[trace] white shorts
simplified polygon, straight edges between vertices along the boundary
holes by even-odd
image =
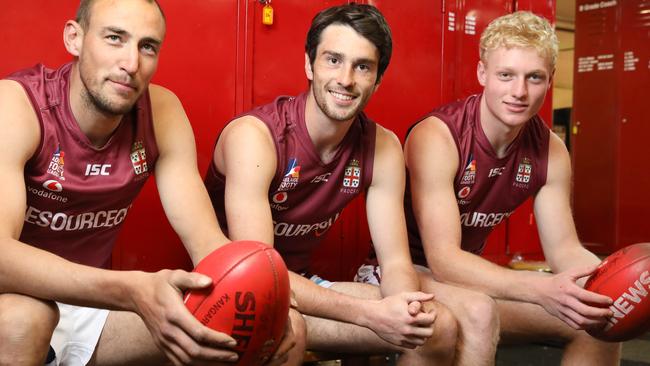
[[[56,354],[55,360],[47,365],[62,366],[85,366],[89,361],[93,354],[106,321],[109,311],[105,309],[99,309],[75,306],[61,303],[57,303],[60,314],[60,319],[54,331],[51,341],[51,346],[54,350]]]
[[[329,288],[335,283],[322,278],[317,275],[305,274],[302,275],[304,276],[321,287],[325,288]]]
[[[381,270],[379,265],[366,264],[362,264],[359,268],[354,278],[354,282],[366,283],[374,285],[379,286],[381,281]],[[417,272],[430,273],[430,270],[426,267],[420,265],[414,264],[413,266]]]

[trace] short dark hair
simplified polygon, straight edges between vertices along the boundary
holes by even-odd
[[[75,21],[80,24],[83,29],[87,29],[90,22],[91,10],[92,6],[96,0],[80,0],[80,4],[77,10],[76,17]],[[150,3],[154,3],[159,10],[162,16],[165,23],[166,23],[166,18],[164,13],[160,5],[157,0],[145,0]]]
[[[305,50],[310,59],[310,63],[313,65],[316,55],[317,46],[319,45],[322,31],[330,25],[335,24],[339,24],[349,26],[362,36],[375,45],[379,52],[379,62],[378,67],[377,82],[379,82],[389,64],[392,52],[392,37],[390,29],[385,19],[376,7],[371,5],[352,3],[328,8],[320,12],[314,17],[306,39]]]

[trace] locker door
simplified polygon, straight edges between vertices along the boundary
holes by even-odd
[[[12,2],[4,1],[0,13],[0,23],[2,27],[0,34],[0,61],[0,78],[16,71],[41,63],[50,68],[56,68],[62,64],[72,60],[72,56],[68,54],[64,47],[62,35],[65,23],[68,19],[74,19],[77,3],[73,2],[36,2],[32,1]]]
[[[204,174],[211,159],[213,145],[218,132],[235,113],[236,64],[237,56],[238,1],[220,1],[206,2],[202,1],[182,2],[171,0],[161,0],[160,4],[167,16],[167,31],[160,57],[159,68],[152,82],[167,87],[179,97],[192,124],[197,146],[200,175]],[[113,266],[120,269],[138,269],[154,271],[163,268],[192,268],[188,255],[165,217],[155,185],[154,179],[150,179],[131,209],[114,251]]]
[[[389,0],[376,0],[369,2],[380,9],[390,25],[393,37],[393,52],[391,62],[379,88],[366,109],[368,115],[383,126],[394,131],[403,142],[407,129],[425,114],[441,103],[441,99],[442,32],[442,0],[409,1],[406,4]]]
[[[390,0],[375,0],[369,2],[380,10],[390,25],[393,38],[393,51],[390,64],[377,91],[366,108],[366,112],[374,121],[391,130],[403,141],[408,127],[434,107],[440,103],[441,65],[441,9],[442,5],[440,0],[412,0],[406,3],[401,3]],[[352,224],[344,221],[344,229],[341,233],[341,239],[345,245],[355,249],[342,258],[342,267],[356,269],[362,260],[366,257],[370,241],[365,212],[365,202],[358,198],[347,210],[356,221]],[[351,279],[354,272],[341,273]]]
[[[626,245],[650,240],[650,232],[646,222],[650,215],[650,170],[646,168],[647,140],[650,136],[650,119],[645,108],[648,96],[647,90],[650,83],[650,52],[648,46],[650,42],[650,1],[634,0],[621,2],[622,14],[620,26],[620,38],[621,50],[616,61],[623,64],[617,70],[620,83],[618,102],[620,106],[620,116],[616,123],[620,125],[621,133],[619,164],[619,179],[618,197],[620,209],[618,239],[611,251],[617,250]]]
[[[443,68],[442,72],[445,78],[443,85],[443,102],[445,103],[461,99],[479,92],[483,89],[478,82],[476,74],[477,63],[479,59],[479,51],[478,47],[481,33],[494,18],[513,12],[513,0],[457,0],[445,2],[445,11],[444,20],[446,25],[443,31],[444,43],[443,58]]]
[[[508,236],[507,241],[509,254],[522,253],[526,259],[535,259],[543,257],[538,231],[533,211],[533,200],[531,198],[518,208],[508,220]],[[555,0],[547,0],[543,1],[535,0],[515,0],[515,10],[525,10],[530,11],[549,20],[553,25],[555,18]],[[549,89],[542,107],[539,114],[549,126],[552,126],[552,89]]]
[[[441,5],[439,1],[410,1],[406,6],[389,1],[368,1],[380,9],[387,19],[393,34],[394,47],[391,63],[377,92],[366,109],[369,116],[382,125],[395,131],[400,138],[404,137],[407,127],[439,102],[441,37],[440,32]],[[271,101],[277,94],[296,94],[306,89],[307,83],[303,70],[304,50],[304,40],[311,20],[319,9],[346,2],[340,1],[305,2],[301,1],[272,2],[277,18],[277,23],[269,27],[255,21],[255,38],[251,52],[253,56],[252,77],[252,105]],[[317,250],[314,256],[313,271],[331,279],[351,279],[355,269],[367,254],[370,241],[363,199],[357,199],[346,208],[336,224],[330,231],[323,246]],[[255,12],[261,12],[261,6],[255,5]],[[338,262],[338,266],[332,266],[333,261]],[[292,19],[288,26],[287,19]]]
[[[556,0],[515,0],[515,10],[525,10],[530,11],[549,20],[553,26],[554,25],[556,16],[555,8]],[[539,114],[549,126],[552,126],[552,87],[547,93],[545,101]]]
[[[617,47],[618,40],[617,29],[617,7],[598,8],[589,0],[578,0],[576,13],[574,95],[572,143],[574,186],[574,214],[579,237],[591,250],[601,253],[609,253],[614,246],[617,216],[615,199],[616,195],[616,183],[614,179],[617,171],[617,157],[620,128],[617,121],[619,113],[616,104],[618,83],[615,69],[621,68]]]
[[[248,1],[247,13],[250,14],[247,21],[248,37],[246,41],[243,101],[242,111],[270,102],[278,95],[296,95],[308,89],[308,82],[304,70],[304,45],[308,29],[314,16],[320,11],[328,7],[348,3],[344,0],[305,1],[301,0],[272,1],[274,12],[274,21],[272,25],[262,25],[262,13],[263,5],[256,1]],[[326,278],[335,280],[348,279],[351,266],[350,260],[359,256],[351,253],[351,249],[357,248],[357,243],[367,241],[367,237],[359,226],[365,223],[365,210],[362,203],[357,200],[345,209],[335,225],[330,229],[323,243],[314,255],[312,271]]]
[[[262,25],[262,13],[263,5],[256,1],[249,0],[247,25],[250,32],[247,39],[246,72],[246,87],[251,90],[246,91],[244,106],[244,110],[270,102],[278,95],[296,95],[306,90],[308,84],[304,69],[304,46],[307,32],[314,16],[320,11],[331,6],[348,3],[344,0],[324,0],[320,1],[286,0],[271,2],[274,10],[274,21],[272,25]]]
[[[501,0],[497,1],[477,0],[463,1],[458,0],[454,1],[446,1],[443,16],[443,28],[442,32],[443,40],[442,89],[441,94],[442,104],[462,99],[470,95],[481,92],[482,88],[478,82],[476,74],[476,70],[479,59],[479,43],[481,33],[493,19],[512,12],[512,0]],[[492,233],[488,238],[485,250],[483,255],[491,260],[502,263],[507,262],[507,221],[503,221]]]

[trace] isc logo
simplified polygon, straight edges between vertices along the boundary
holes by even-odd
[[[327,173],[317,176],[310,181],[310,183],[314,183],[327,182],[332,173],[330,172],[331,173]]]
[[[106,176],[110,175],[109,169],[111,168],[111,164],[87,164],[86,170],[85,173],[86,176],[97,176],[99,175]]]
[[[492,168],[489,172],[488,177],[493,177],[502,175],[502,174],[505,169],[505,167],[501,167],[499,168]]]

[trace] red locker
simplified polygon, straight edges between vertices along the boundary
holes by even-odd
[[[390,64],[377,91],[373,96],[365,111],[373,120],[393,131],[403,141],[409,126],[440,102],[441,94],[439,88],[430,86],[441,85],[441,4],[440,0],[430,1],[412,1],[407,5],[389,0],[367,1],[378,8],[386,18],[391,28],[393,39],[393,52]],[[326,243],[315,253],[313,266],[315,271],[339,280],[351,280],[359,265],[367,255],[371,241],[366,219],[365,202],[361,197],[346,208],[340,219],[339,231],[330,233]],[[332,258],[340,258],[338,268],[332,268]]]
[[[621,125],[620,162],[618,174],[620,178],[618,191],[619,213],[618,246],[611,250],[616,250],[625,245],[632,243],[650,241],[650,230],[647,224],[650,214],[650,171],[643,167],[643,157],[648,155],[645,147],[650,134],[650,118],[643,106],[648,102],[650,81],[650,19],[650,1],[622,1],[620,33],[622,67],[618,71],[618,76],[621,83],[619,96]]]
[[[246,40],[247,59],[244,66],[246,71],[244,94],[244,105],[245,109],[270,102],[278,95],[296,95],[306,90],[309,84],[304,71],[305,54],[304,47],[306,35],[313,17],[321,10],[328,7],[347,3],[347,0],[332,0],[312,2],[297,0],[284,0],[271,3],[274,10],[274,21],[272,25],[264,25],[261,21],[263,7],[258,1],[248,3],[249,13],[254,14],[248,21],[249,36]],[[336,280],[350,277],[348,270],[355,265],[349,262],[358,256],[349,247],[356,249],[357,245],[349,245],[345,248],[344,243],[363,241],[367,248],[367,240],[348,237],[358,233],[362,235],[366,232],[358,227],[365,222],[357,218],[365,216],[362,203],[357,200],[343,212],[325,238],[324,243],[314,255],[314,267],[311,271],[326,278]]]
[[[459,100],[473,94],[479,93],[483,90],[478,82],[476,72],[479,55],[479,45],[481,33],[493,19],[512,12],[513,6],[512,0],[489,1],[485,0],[475,0],[473,1],[453,1],[445,2],[443,25],[443,60],[442,69],[443,81],[441,86],[442,98],[441,104]],[[483,256],[495,262],[506,263],[509,259],[507,246],[508,226],[507,220],[495,228],[495,229],[488,239]]]
[[[535,260],[543,258],[543,254],[533,211],[533,200],[530,199],[516,210],[508,220],[507,254],[510,256],[519,253],[526,259]],[[515,3],[515,10],[525,10],[530,11],[547,19],[553,24],[555,21],[555,0],[517,0]],[[540,115],[549,126],[552,126],[552,88],[547,93],[545,101],[539,113]]]
[[[451,102],[481,92],[482,88],[478,82],[476,72],[479,59],[479,44],[481,33],[493,19],[512,12],[514,7],[513,0],[476,0],[464,1],[458,0],[445,2],[445,15],[443,64],[443,74],[445,78],[443,87],[443,103]]]
[[[408,128],[418,119],[442,102],[442,94],[439,86],[442,82],[442,11],[442,0],[414,1],[403,3],[387,0],[375,0],[368,3],[378,7],[387,20],[391,28],[393,39],[393,53],[390,65],[378,90],[365,110],[368,115],[383,126],[393,130],[403,143]]]
[[[172,90],[182,102],[195,132],[199,170],[203,175],[211,159],[214,141],[221,128],[236,112],[236,83],[238,54],[238,26],[241,21],[238,2],[232,1],[203,2],[205,1],[181,2],[173,0],[161,0],[160,3],[167,15],[167,32],[160,58],[159,67],[153,81]],[[121,269],[137,269],[153,271],[163,268],[180,268],[191,269],[192,265],[179,239],[170,226],[164,214],[153,179],[150,179],[131,209],[115,248],[113,258],[113,267]]]
[[[0,14],[0,57],[0,78],[20,69],[29,67],[41,62],[46,65],[58,65],[67,61],[69,56],[63,45],[63,30],[66,20],[73,18],[78,4],[74,1],[62,2],[40,2],[28,1],[17,3],[6,1],[1,1],[2,10]]]
[[[576,15],[574,111],[572,136],[574,173],[574,201],[576,224],[580,238],[594,251],[607,254],[632,243],[650,240],[650,232],[645,221],[649,218],[650,194],[650,172],[645,167],[646,152],[642,150],[650,133],[649,119],[642,109],[648,98],[647,88],[650,83],[650,59],[647,45],[650,40],[650,3],[646,0],[633,0],[622,2],[598,2],[582,0],[577,2]]]
[[[293,0],[284,0],[271,3],[274,10],[274,21],[272,25],[264,25],[261,20],[263,6],[257,1],[248,1],[248,8],[252,18],[247,19],[248,28],[252,30],[246,42],[249,57],[245,59],[246,77],[245,86],[250,88],[249,94],[244,98],[250,101],[244,104],[244,111],[256,106],[268,103],[275,99],[278,95],[295,95],[305,91],[308,85],[304,70],[305,53],[304,48],[306,35],[313,17],[321,10],[333,6],[348,3],[344,0],[307,1]]]

